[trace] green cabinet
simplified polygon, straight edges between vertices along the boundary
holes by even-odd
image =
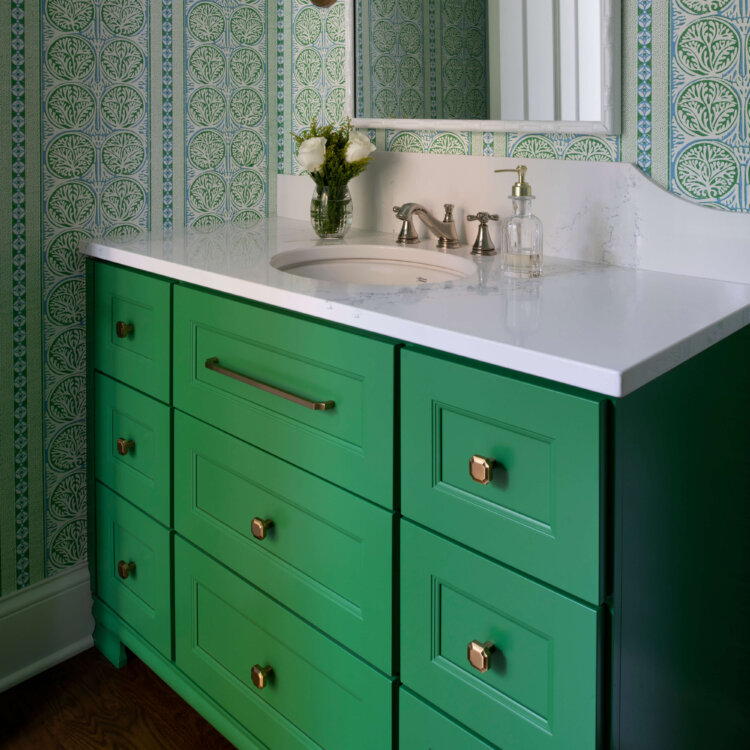
[[[96,508],[97,572],[97,594],[110,608],[126,621],[162,654],[170,658],[172,652],[171,591],[171,552],[170,532],[102,485],[96,482],[95,489]]]
[[[750,326],[623,399],[610,399],[98,262],[94,270],[90,440],[92,565],[97,645],[118,665],[129,647],[241,748],[283,750],[660,750],[665,747],[740,747],[746,739],[749,659],[744,637],[748,601],[745,509],[750,492],[746,440],[750,411]]]
[[[273,456],[182,413],[176,411],[174,456],[175,474],[175,527],[177,532],[261,588],[387,674],[392,671],[392,557],[393,517],[390,513]]]
[[[394,631],[395,560],[394,451],[396,345],[218,295],[98,263],[93,274],[95,314],[91,463],[96,480],[90,508],[93,543],[95,643],[118,666],[126,659],[124,644],[154,669],[240,747],[276,750],[392,750],[395,725],[397,642]]]
[[[164,402],[169,402],[171,385],[170,361],[171,357],[171,284],[166,280],[103,263],[95,263],[94,275],[93,314],[88,318],[94,321],[94,341],[93,360],[96,369],[120,380],[131,387],[151,395]]]
[[[494,750],[493,746],[488,744],[435,709],[429,706],[402,687],[399,692],[399,747],[405,750]]]
[[[178,537],[175,550],[175,617],[176,665],[240,721],[269,748],[323,748],[327,750],[350,750],[354,741],[360,750],[384,750],[391,747],[391,709],[393,686],[390,680],[310,626],[233,573]],[[269,670],[265,684],[254,682],[253,669]]]
[[[394,344],[362,336],[194,289],[178,287],[174,301],[174,406],[330,481],[391,509],[393,505]]]
[[[603,496],[604,402],[596,396],[573,395],[419,352],[405,351],[402,356],[402,429],[409,439],[402,441],[402,514],[438,532],[592,603],[600,602],[602,587],[600,559]],[[493,463],[491,478],[472,479],[468,466],[473,457]]]
[[[104,375],[96,374],[94,381],[95,403],[95,471],[98,479],[166,526],[170,526],[171,466],[171,413],[167,406]]]
[[[404,520],[401,531],[401,619],[402,629],[401,678],[404,684],[504,750],[595,750],[597,719],[597,611]],[[474,662],[466,656],[474,650]]]

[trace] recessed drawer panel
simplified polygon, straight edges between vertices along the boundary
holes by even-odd
[[[402,633],[401,638],[401,676],[403,683],[478,734],[504,750],[593,750],[596,746],[597,708],[597,611],[405,521],[402,525],[401,580]]]
[[[170,532],[98,482],[96,486],[97,594],[100,598],[165,656],[171,659],[171,611]]]
[[[306,619],[388,674],[392,666],[392,514],[312,475],[180,412],[175,412],[175,530]]]
[[[166,526],[170,525],[171,416],[169,407],[98,373],[95,377],[95,454],[96,478],[148,513]]]
[[[404,750],[495,750],[492,746],[479,739],[441,713],[430,707],[403,688],[399,692],[399,749]]]
[[[97,262],[95,266],[94,338],[94,367],[135,388],[166,402],[170,400],[170,347],[171,337],[170,286],[169,282],[132,271]]]
[[[603,405],[594,397],[575,396],[410,350],[402,354],[402,459],[402,514],[503,562],[598,605],[601,600],[600,563],[601,474]]]
[[[175,615],[176,665],[271,749],[323,748],[330,750],[391,750],[392,682],[178,536],[175,541]]]
[[[174,400],[177,407],[301,467],[389,508],[393,502],[393,390],[394,350],[391,344],[356,335],[201,291],[180,287],[175,290],[175,363]]]

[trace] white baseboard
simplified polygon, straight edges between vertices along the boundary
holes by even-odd
[[[90,647],[93,643],[92,635],[94,623],[91,612],[92,604],[88,569],[85,563],[63,573],[0,599],[0,692],[33,676],[65,660]]]

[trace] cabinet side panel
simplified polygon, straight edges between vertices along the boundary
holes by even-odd
[[[616,403],[615,549],[613,748],[619,750],[647,750],[745,747],[750,729],[750,683],[747,678],[750,663],[747,628],[750,614],[750,326]]]

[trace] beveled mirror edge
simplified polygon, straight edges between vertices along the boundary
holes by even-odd
[[[398,130],[469,131],[495,132],[544,133],[573,133],[583,135],[621,135],[621,92],[622,88],[621,41],[621,0],[602,0],[601,28],[603,41],[602,58],[602,106],[601,119],[596,121],[524,121],[490,120],[404,119],[361,118],[355,117],[354,98],[354,54],[356,30],[354,23],[354,0],[349,0],[345,4],[345,24],[349,32],[346,36],[346,52],[345,111],[355,127]]]

